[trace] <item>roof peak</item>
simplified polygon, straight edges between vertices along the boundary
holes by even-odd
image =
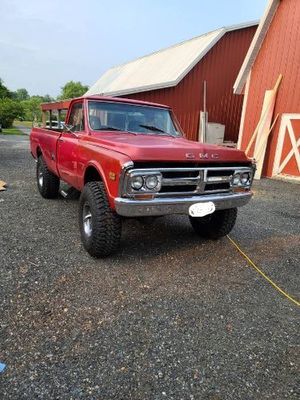
[[[259,20],[253,20],[251,21],[244,22],[242,23],[236,24],[220,27],[188,39],[185,39],[181,41],[154,51],[150,53],[148,53],[144,55],[119,64],[115,65],[108,69],[111,69],[118,68],[144,58],[150,57],[158,53],[160,53],[168,50],[174,48],[181,46],[187,43],[187,42],[191,42],[200,38],[204,38],[204,37],[218,32],[219,33],[223,31],[225,33],[236,30],[254,26],[259,24]]]
[[[115,96],[125,95],[143,91],[155,90],[163,88],[176,86],[189,72],[216,44],[227,32],[235,31],[257,25],[257,20],[240,24],[222,27],[162,49],[132,60],[128,62],[114,66],[105,71],[94,85],[87,91],[85,95],[96,94],[100,94]]]

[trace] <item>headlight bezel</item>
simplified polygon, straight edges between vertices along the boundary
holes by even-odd
[[[154,171],[146,171],[148,172],[136,170],[134,171],[129,171],[127,172],[125,180],[126,180],[125,186],[125,190],[128,195],[133,194],[131,195],[140,194],[154,194],[159,192],[161,188],[162,184],[162,175],[160,172]],[[137,177],[141,178],[143,182],[142,186],[138,189],[133,187],[132,184],[133,179],[136,179]],[[149,179],[155,177],[156,177],[157,183],[152,189],[150,185],[149,184]],[[148,181],[148,187],[147,184],[147,179]]]
[[[146,176],[144,179],[145,185],[145,187],[149,190],[156,190],[156,189],[159,185],[159,179],[157,174],[153,174],[153,175]],[[155,185],[150,185],[151,179],[152,179],[155,178]]]
[[[251,180],[251,176],[249,172],[245,172],[240,175],[240,181],[243,186],[247,186],[249,185]]]
[[[142,176],[138,175],[131,177],[131,183],[130,181],[131,187],[134,190],[140,190],[142,188],[144,184],[144,180]],[[138,186],[135,186],[134,183],[139,183]]]
[[[239,169],[236,169],[233,174],[231,178],[230,186],[233,188],[243,188],[247,189],[251,187],[254,175],[255,170],[254,172],[253,168],[243,168]],[[246,174],[248,180],[243,180],[243,176],[244,178]]]
[[[232,177],[232,186],[239,186],[241,182],[240,178],[241,176],[240,172],[235,172]]]

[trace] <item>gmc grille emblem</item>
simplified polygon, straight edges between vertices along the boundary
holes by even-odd
[[[199,153],[199,158],[202,159],[207,159],[209,158],[209,154],[207,153]],[[219,154],[217,153],[212,153],[211,155],[210,153],[210,158],[217,159],[219,158]]]
[[[199,158],[202,159],[208,159],[209,157],[208,158],[208,153],[199,153]]]
[[[187,159],[195,159],[195,155],[192,153],[186,153],[185,155]]]

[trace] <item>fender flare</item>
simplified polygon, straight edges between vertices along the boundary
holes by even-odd
[[[89,162],[88,162],[84,169],[83,175],[82,176],[82,180],[81,185],[83,189],[84,185],[84,179],[87,171],[89,167],[93,167],[98,173],[101,179],[104,184],[109,197],[111,197],[111,192],[110,194],[108,183],[107,185],[107,180],[102,167],[101,168],[101,164],[93,160]]]

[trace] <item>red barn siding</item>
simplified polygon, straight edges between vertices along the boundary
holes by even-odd
[[[252,68],[249,89],[248,100],[246,106],[241,148],[245,149],[259,120],[261,112],[265,91],[273,87],[280,73],[284,76],[278,93],[274,111],[274,115],[285,113],[300,113],[300,5],[300,0],[285,0],[280,2],[277,10],[255,62]],[[263,174],[267,176],[272,176],[273,166],[280,124],[280,117],[275,126],[269,141],[263,170]],[[291,167],[287,173],[293,174],[293,171],[297,173],[291,160],[290,165]],[[291,145],[287,141],[285,144],[286,147]]]
[[[132,94],[124,96],[125,97],[161,103],[169,105],[173,108],[178,119],[187,137],[194,140],[198,140],[199,120],[200,111],[203,110],[203,83],[206,79],[207,85],[207,108],[209,121],[220,123],[225,125],[225,139],[237,142],[242,105],[243,96],[239,95],[234,95],[232,87],[248,49],[257,27],[253,27],[245,28],[226,33],[208,53],[186,76],[176,87],[162,89]]]

